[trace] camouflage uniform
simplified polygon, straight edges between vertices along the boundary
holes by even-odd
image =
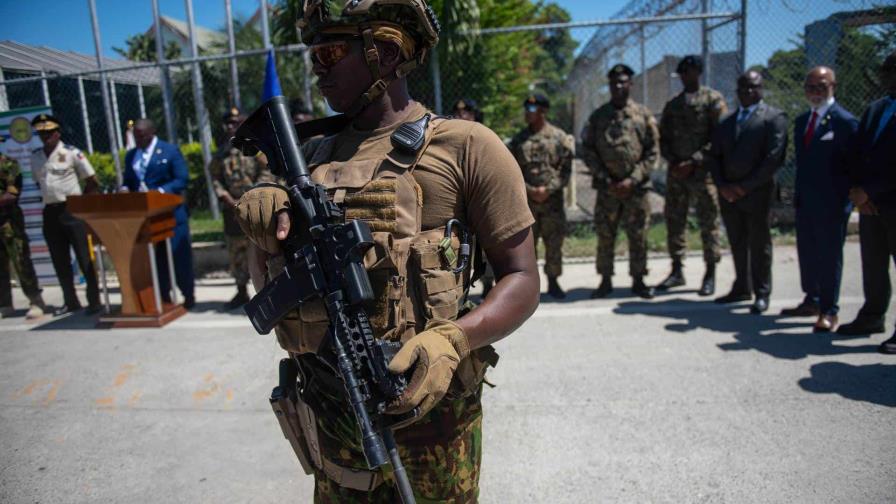
[[[262,182],[274,182],[275,178],[265,166],[255,158],[243,155],[239,150],[227,147],[219,150],[214,157],[210,165],[214,188],[219,197],[228,194],[235,200],[239,199],[242,195],[256,184]],[[241,230],[236,220],[234,209],[228,205],[223,210],[224,228],[228,249],[231,273],[235,280],[238,287],[246,285],[249,281],[248,264],[248,252],[249,242]]]
[[[546,187],[550,194],[547,200],[541,203],[537,203],[529,199],[529,207],[536,220],[533,229],[536,244],[540,235],[543,239],[545,247],[545,274],[556,278],[562,274],[562,247],[566,231],[566,221],[563,196],[563,189],[568,183],[571,173],[574,150],[574,138],[550,123],[545,123],[544,128],[535,134],[527,127],[515,135],[509,144],[509,148],[520,165],[527,188],[532,189],[542,186]]]
[[[27,297],[33,299],[40,295],[41,291],[30,257],[29,242],[25,229],[24,216],[16,201],[0,208],[0,239],[3,243],[0,247],[0,307],[12,307],[12,301],[9,266],[11,261],[16,271],[20,286]],[[8,193],[18,196],[21,189],[22,179],[18,163],[0,152],[0,194]]]
[[[698,221],[700,226],[705,262],[713,265],[720,260],[719,208],[717,191],[711,176],[702,165],[703,155],[709,148],[711,132],[721,117],[726,114],[727,108],[724,98],[718,91],[705,87],[700,88],[691,98],[683,92],[668,102],[664,108],[660,125],[661,153],[670,165],[687,160],[693,161],[695,168],[687,178],[681,179],[671,176],[671,170],[667,178],[667,188],[664,212],[668,231],[668,249],[673,261],[681,263],[687,250],[686,236],[687,217],[690,201],[694,201]]]
[[[624,108],[617,110],[611,102],[593,111],[582,134],[584,160],[592,173],[592,187],[598,191],[594,215],[598,238],[597,253],[597,272],[603,276],[612,276],[614,267],[614,252],[616,235],[620,222],[628,237],[629,249],[630,275],[637,279],[647,274],[647,234],[650,212],[647,196],[651,184],[650,173],[657,161],[659,154],[659,134],[654,117],[645,106],[629,100]],[[609,193],[609,183],[633,178],[634,188],[627,198],[621,199]]]

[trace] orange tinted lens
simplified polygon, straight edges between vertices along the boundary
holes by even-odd
[[[324,67],[332,67],[346,56],[349,51],[349,45],[347,41],[338,41],[311,46],[311,53],[314,60]]]

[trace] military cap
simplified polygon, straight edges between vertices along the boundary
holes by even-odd
[[[703,62],[701,57],[696,55],[687,55],[681,59],[676,68],[676,72],[680,74],[684,72],[688,68],[693,68],[702,73],[703,69]]]
[[[227,122],[235,119],[240,121],[242,117],[240,111],[237,107],[233,106],[228,111],[223,114],[222,119],[223,122]]]
[[[624,64],[615,64],[610,70],[607,75],[608,79],[620,78],[624,75],[627,78],[631,78],[635,74],[634,70],[630,67]]]
[[[524,102],[523,105],[525,108],[536,107],[550,108],[550,103],[548,99],[545,95],[539,93],[535,93],[528,96]]]
[[[31,124],[34,129],[39,132],[42,131],[52,131],[60,128],[60,121],[52,115],[41,113],[32,120]]]

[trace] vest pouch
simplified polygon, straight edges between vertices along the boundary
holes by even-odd
[[[452,400],[464,398],[476,392],[479,388],[480,384],[484,381],[486,373],[489,367],[496,367],[499,357],[492,345],[473,350],[470,355],[459,363],[451,382],[450,386],[446,394],[447,400]]]
[[[314,299],[302,305],[281,321],[275,329],[278,342],[283,349],[298,354],[315,353],[326,336],[329,321],[323,301],[319,299]],[[283,256],[276,256],[267,261],[269,278],[273,278],[280,274],[286,266]]]
[[[418,297],[417,307],[420,312],[416,320],[418,328],[422,329],[428,320],[437,319],[456,320],[463,300],[463,279],[462,274],[456,274],[449,270],[449,266],[444,262],[437,242],[411,243],[411,264],[409,270],[409,275],[415,283],[415,293]],[[452,247],[457,251],[457,239],[452,239]]]

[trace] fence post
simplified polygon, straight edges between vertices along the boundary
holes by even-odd
[[[86,102],[86,95],[84,89],[83,78],[79,76],[77,79],[79,92],[79,96],[81,104],[81,110],[83,125],[84,126],[88,152],[92,154],[94,153],[94,149],[93,145],[92,136],[89,119],[88,108]]]
[[[270,49],[271,47],[269,28],[267,5],[267,0],[260,0],[260,7],[262,30],[263,44],[265,49]]]
[[[646,43],[645,26],[642,22],[639,26],[640,61],[640,65],[642,80],[642,104],[650,109],[648,91],[648,79],[646,63]]]
[[[114,129],[117,141],[119,146],[123,146],[124,144],[121,132],[121,127],[122,123],[119,111],[116,86],[115,81],[110,79],[109,83],[111,91],[112,107],[114,122]]]
[[[41,73],[41,78],[42,76],[41,82],[42,90],[44,101],[45,106],[52,107],[52,103],[51,103],[46,76],[46,72],[42,70]]]
[[[117,188],[123,185],[121,161],[119,155],[119,148],[117,143],[115,134],[108,87],[101,54],[101,41],[95,4],[95,0],[88,0],[91,17],[94,42],[96,52],[97,64],[100,75],[101,93],[103,101],[103,105],[107,126],[107,131],[109,139],[109,144],[116,172],[116,178]]]
[[[746,71],[746,45],[747,25],[746,27],[747,19],[747,0],[741,0],[740,22],[738,24],[738,47],[740,70],[741,74]]]
[[[0,70],[0,112],[9,111],[9,105],[7,95],[7,91],[3,74],[2,70]]]
[[[177,144],[177,134],[173,103],[169,67],[165,65],[164,44],[162,39],[160,21],[160,16],[158,0],[152,0],[152,4],[154,23],[154,31],[157,61],[160,65],[160,85],[162,93],[163,110],[168,140],[173,143]]]
[[[142,82],[137,83],[138,98],[139,110],[140,114],[140,118],[146,118],[145,101],[143,87]]]
[[[220,212],[209,169],[209,165],[212,159],[211,146],[212,141],[208,113],[204,101],[202,75],[199,61],[194,61],[192,65],[193,81],[193,92],[203,158],[203,170],[206,182],[210,208],[212,213],[212,217],[216,220],[220,218]],[[198,48],[195,36],[195,25],[192,0],[185,0],[191,53],[192,58],[198,58]]]
[[[229,63],[233,105],[242,110],[239,82],[237,62],[234,54],[236,50],[235,45],[235,39],[233,26],[232,7],[232,0],[225,0],[226,25],[228,38],[228,45],[230,54]]]
[[[312,64],[309,50],[306,46],[302,52],[304,77],[303,84],[304,99],[306,107],[313,113],[312,96]]]
[[[706,86],[711,86],[711,61],[712,55],[710,51],[710,34],[708,28],[708,20],[704,18],[701,22],[701,55],[704,66],[703,77],[703,84]],[[710,7],[709,0],[701,0],[701,12],[704,14],[708,13]]]
[[[430,63],[433,85],[434,103],[435,113],[441,115],[442,113],[442,88],[439,59],[437,47],[430,51]]]

